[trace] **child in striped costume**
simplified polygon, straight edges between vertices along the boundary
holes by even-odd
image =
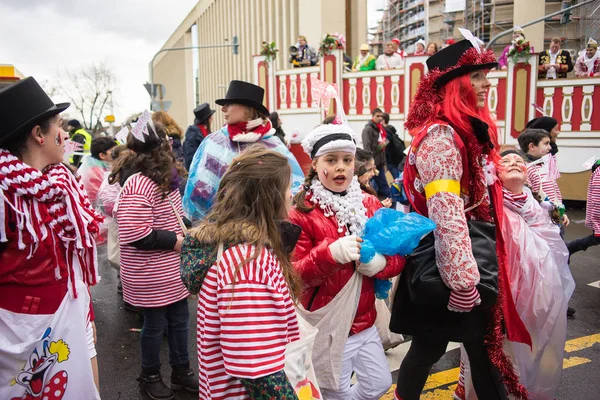
[[[600,244],[600,159],[597,159],[592,168],[592,174],[589,181],[587,197],[585,225],[593,232],[591,235],[573,240],[567,244],[570,254],[572,254],[578,251],[585,251],[588,247]]]
[[[116,160],[108,183],[121,185],[122,189],[113,210],[117,222],[120,253],[121,275],[124,301],[143,310],[144,324],[140,335],[141,353],[141,373],[138,379],[141,390],[153,399],[173,399],[173,390],[198,391],[196,376],[189,366],[188,335],[189,310],[187,300],[188,292],[179,278],[179,254],[183,240],[184,230],[182,223],[183,212],[179,190],[181,169],[176,162],[163,125],[153,123],[149,115],[142,114],[127,140],[127,147],[132,151]],[[172,367],[171,388],[164,383],[160,370],[160,351],[165,331],[168,337],[170,363]],[[144,140],[140,140],[141,133]]]
[[[234,159],[223,176],[213,206],[200,225],[185,238],[182,251],[181,278],[190,292],[198,294],[197,333],[200,399],[226,400],[299,399],[284,371],[286,344],[299,340],[300,334],[294,304],[299,285],[289,257],[297,239],[298,229],[285,220],[291,205],[291,166],[285,156],[255,144]]]

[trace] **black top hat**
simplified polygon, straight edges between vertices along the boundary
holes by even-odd
[[[453,79],[473,71],[483,69],[491,69],[497,67],[498,64],[490,51],[483,51],[471,60],[462,59],[466,52],[473,47],[472,43],[467,40],[462,40],[439,51],[430,57],[426,61],[429,71],[431,71],[437,68],[442,72],[441,76],[435,80],[435,86],[439,88]]]
[[[209,104],[207,103],[203,103],[197,107],[193,110],[195,117],[197,123],[203,123],[209,119],[216,111],[215,110],[211,110]]]
[[[265,90],[261,87],[247,82],[236,80],[232,80],[230,84],[225,98],[216,100],[215,103],[222,106],[228,104],[239,104],[248,106],[254,108],[262,114],[269,116],[269,111],[263,104]]]
[[[0,145],[4,144],[18,135],[26,132],[34,126],[55,115],[60,113],[69,107],[71,103],[61,103],[55,105],[33,77],[28,77],[0,90],[0,130]]]

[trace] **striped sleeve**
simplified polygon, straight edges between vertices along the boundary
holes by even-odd
[[[539,193],[541,189],[541,184],[540,177],[538,169],[535,165],[527,165],[527,183],[531,188],[532,192],[537,193]]]
[[[226,263],[226,269],[220,269],[223,276],[217,290],[218,311],[221,324],[221,345],[226,373],[240,379],[256,379],[278,372],[284,368],[285,356],[285,348],[288,341],[288,331],[289,319],[296,316],[290,314],[285,302],[285,296],[273,281],[269,273],[272,269],[267,265],[275,262],[268,252],[264,251],[257,259],[241,266],[234,284],[232,278],[236,265],[250,255],[244,253],[249,247],[233,247],[230,252],[224,254],[221,264]]]
[[[150,179],[140,176],[132,178],[126,185],[118,201],[117,219],[120,243],[125,244],[130,244],[146,237],[152,232],[153,214],[153,206],[154,184]]]
[[[585,225],[594,232],[594,236],[600,236],[600,168],[596,168],[591,177],[589,182],[586,209],[586,218]]]

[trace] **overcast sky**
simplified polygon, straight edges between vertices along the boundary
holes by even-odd
[[[199,0],[0,0],[0,64],[12,64],[25,75],[35,77],[39,82],[46,81],[52,83],[67,68],[74,70],[94,62],[104,62],[114,70],[118,83],[114,95],[116,120],[120,122],[131,114],[148,107],[149,97],[142,84],[148,80],[148,63]],[[388,2],[384,0],[369,0],[369,26],[376,24],[377,17],[373,11]],[[66,112],[75,115],[75,111],[70,109]],[[55,97],[56,102],[66,99]]]

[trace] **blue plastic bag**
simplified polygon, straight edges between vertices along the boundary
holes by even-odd
[[[292,194],[299,192],[304,180],[304,175],[300,166],[294,156],[281,141],[280,139],[272,135],[263,137],[257,142],[248,143],[232,142],[226,126],[221,129],[211,134],[203,140],[197,150],[191,163],[183,201],[183,208],[190,219],[197,220],[203,219],[212,205],[222,177],[234,158],[238,156],[244,149],[254,144],[259,143],[271,150],[275,151],[287,157],[292,169]]]
[[[378,253],[389,256],[398,255],[405,256],[413,252],[418,245],[422,237],[433,231],[436,227],[435,223],[428,218],[416,213],[410,213],[406,214],[399,211],[387,208],[381,208],[375,212],[374,216],[367,221],[363,236],[364,241],[361,246],[361,250],[360,263],[367,263]],[[377,299],[383,299],[387,298],[392,283],[388,280],[383,280],[375,279],[375,290]]]

